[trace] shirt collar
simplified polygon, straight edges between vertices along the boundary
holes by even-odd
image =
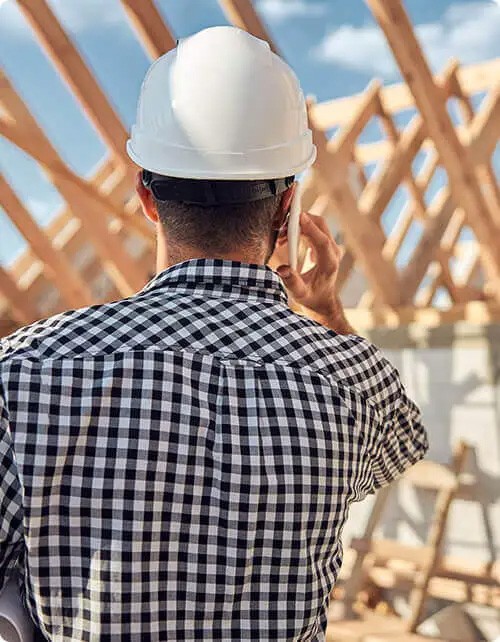
[[[156,275],[143,289],[142,293],[164,289],[174,289],[214,296],[259,299],[287,303],[287,294],[283,283],[278,275],[266,266],[219,259],[192,259],[172,266]]]

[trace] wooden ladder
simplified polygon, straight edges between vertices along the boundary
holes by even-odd
[[[403,629],[408,633],[414,633],[420,622],[425,602],[428,596],[429,583],[440,561],[443,541],[451,504],[461,486],[460,480],[470,448],[465,442],[460,442],[454,452],[452,463],[449,467],[429,461],[419,462],[405,474],[404,480],[416,488],[428,489],[436,492],[436,499],[432,517],[425,544],[421,546],[409,546],[394,540],[374,538],[374,532],[380,520],[390,494],[396,485],[384,488],[378,493],[362,538],[354,538],[351,545],[356,554],[349,580],[346,582],[344,600],[346,617],[353,617],[353,606],[361,589],[367,580],[372,566],[386,563],[391,560],[399,560],[413,564],[417,569],[413,587],[410,593],[410,616],[404,623]]]

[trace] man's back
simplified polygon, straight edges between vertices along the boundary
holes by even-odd
[[[396,373],[374,348],[357,337],[342,337],[290,311],[279,278],[267,268],[217,260],[191,260],[162,272],[143,292],[127,300],[64,315],[24,330],[2,343],[0,462],[6,519],[0,563],[3,572],[19,558],[33,615],[50,640],[323,640],[326,606],[342,560],[340,537],[349,504],[386,483],[424,455],[427,445],[417,409],[405,396]]]

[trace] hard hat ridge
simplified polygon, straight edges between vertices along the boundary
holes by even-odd
[[[127,144],[128,155],[141,167],[155,173],[170,177],[212,180],[253,180],[284,178],[302,172],[314,162],[316,152],[308,126],[305,100],[296,76],[284,61],[272,52],[268,44],[237,28],[222,26],[204,30],[179,42],[177,47],[155,61],[146,75],[141,90],[136,121]]]

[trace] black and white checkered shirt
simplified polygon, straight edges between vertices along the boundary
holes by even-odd
[[[40,630],[53,641],[237,641],[323,641],[329,595],[342,561],[341,533],[350,504],[388,483],[425,454],[427,442],[417,409],[405,394],[396,371],[375,348],[359,337],[341,336],[289,310],[281,279],[268,268],[218,260],[191,260],[162,272],[140,293],[125,300],[63,314],[21,330],[1,342],[0,451],[0,588],[17,564],[23,575],[28,607]]]

